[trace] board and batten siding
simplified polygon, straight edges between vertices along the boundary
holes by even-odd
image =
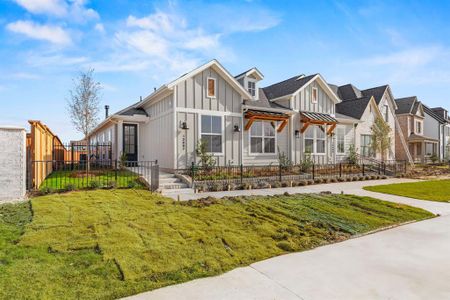
[[[338,153],[337,150],[337,138],[335,134],[334,138],[335,147],[336,155],[336,163],[342,162],[348,159],[349,151],[350,147],[355,145],[355,132],[354,125],[352,124],[338,124],[336,128],[335,132],[340,128],[344,128],[345,132],[344,141],[345,152],[343,153]]]
[[[221,117],[223,130],[222,139],[222,154],[215,154],[216,164],[222,166],[229,164],[236,165],[242,163],[241,150],[242,133],[243,127],[242,114],[242,106],[243,98],[229,83],[212,68],[209,68],[181,82],[176,85],[174,97],[176,105],[176,144],[174,148],[176,152],[176,163],[175,168],[180,169],[190,167],[193,162],[198,163],[199,159],[196,154],[196,149],[200,136],[200,125],[201,115],[213,115]],[[207,81],[208,77],[216,79],[216,97],[212,98],[207,97]],[[185,121],[189,129],[185,130],[181,129],[181,125]],[[242,132],[234,132],[234,125],[238,125]]]
[[[292,106],[294,110],[303,111],[323,113],[330,114],[335,114],[335,103],[328,95],[316,80],[312,82],[296,95],[293,98],[293,104]],[[311,99],[312,95],[312,88],[318,88],[318,103],[312,103]]]
[[[149,104],[149,105],[144,108],[149,116],[149,122],[139,124],[139,134],[140,142],[139,142],[141,154],[139,155],[143,161],[152,161],[157,160],[162,169],[174,169],[174,146],[173,129],[174,125],[173,98],[173,93],[160,100]]]
[[[276,153],[272,154],[252,154],[250,151],[250,130],[244,131],[243,140],[243,165],[264,165],[279,164],[279,153],[284,154],[290,157],[290,153],[289,132],[290,120],[287,126],[280,132],[277,132],[276,127],[277,129],[281,122],[275,122],[275,132],[276,142],[275,147]],[[259,121],[255,121],[255,123]]]

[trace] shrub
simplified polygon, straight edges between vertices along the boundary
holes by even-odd
[[[298,186],[304,186],[308,185],[308,181],[304,180],[302,180],[298,182]]]
[[[208,190],[207,185],[202,183],[198,184],[195,184],[195,188],[199,191],[197,192],[204,192]]]
[[[266,181],[260,181],[257,186],[260,189],[266,189],[271,187],[271,185]]]
[[[290,184],[293,188],[294,187],[298,186],[298,182],[295,181],[291,181]]]
[[[356,176],[355,175],[352,179],[352,181],[357,181],[360,179]]]
[[[377,175],[373,175],[371,176],[370,177],[371,180],[376,180],[377,179]]]
[[[214,182],[210,185],[209,190],[212,191],[221,191],[223,190],[223,186],[222,184],[217,182]]]
[[[387,177],[388,176],[385,175],[381,176],[381,179],[387,179]]]
[[[329,178],[325,178],[321,180],[323,181],[321,182],[326,183],[330,183],[330,179]]]
[[[76,185],[72,183],[68,183],[68,185],[67,183],[64,189],[66,191],[72,191],[76,190]]]
[[[338,180],[337,178],[331,178],[330,181],[331,183],[335,183],[339,181]]]
[[[281,185],[283,187],[288,187],[291,185],[287,182],[282,182]]]
[[[110,188],[116,188],[117,186],[117,182],[113,180],[109,181],[108,180],[107,186]]]
[[[372,177],[368,175],[366,175],[365,178],[365,180],[369,180],[373,178]],[[374,177],[373,179],[375,179]]]
[[[242,189],[246,190],[250,190],[252,187],[253,186],[249,183],[243,183],[242,185]]]
[[[53,188],[46,186],[44,187],[43,187],[39,190],[39,194],[44,195],[50,194],[55,192],[55,190]]]
[[[322,179],[318,178],[314,180],[314,183],[317,184],[321,184],[322,183]]]
[[[135,188],[137,185],[136,181],[132,180],[130,180],[129,182],[128,180],[127,187],[130,188]]]
[[[90,181],[88,187],[91,189],[96,189],[100,187],[100,183],[97,181]]]
[[[282,182],[276,181],[272,183],[272,187],[275,188],[280,188],[282,186],[281,183]]]
[[[337,178],[337,180],[338,182],[342,182],[347,181],[345,180],[347,179],[341,177]]]
[[[308,180],[307,183],[308,181],[308,185],[313,185],[315,183],[314,180]]]

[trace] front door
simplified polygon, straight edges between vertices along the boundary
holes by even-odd
[[[137,161],[138,159],[138,148],[137,125],[135,124],[123,124],[123,152],[126,156],[127,157],[127,161]]]

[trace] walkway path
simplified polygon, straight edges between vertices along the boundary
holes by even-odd
[[[231,271],[219,276],[195,280],[187,283],[172,286],[130,297],[130,299],[258,299],[450,299],[450,204],[412,199],[363,191],[361,187],[367,185],[403,182],[408,180],[391,179],[385,181],[344,183],[312,186],[305,188],[293,188],[247,191],[238,191],[242,194],[271,194],[287,192],[292,193],[329,191],[371,196],[384,200],[404,203],[423,208],[442,215],[441,217],[402,226],[392,229],[303,252],[289,254],[273,258]],[[207,193],[198,195],[226,196],[238,193],[234,191],[222,193]]]

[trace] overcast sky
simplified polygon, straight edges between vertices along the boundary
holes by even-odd
[[[103,85],[101,105],[108,104],[113,112],[119,110],[145,96],[157,87],[214,58],[218,59],[233,75],[255,66],[265,75],[263,86],[300,74],[321,73],[328,82],[336,84],[352,83],[362,89],[390,83],[395,97],[416,96],[427,105],[450,107],[450,1],[233,1],[229,2],[175,1],[143,1],[109,0],[95,1],[73,0],[0,0],[0,124],[28,126],[27,119],[38,119],[49,125],[64,141],[82,137],[72,128],[66,109],[66,100],[74,77],[81,71],[94,67],[96,79]]]

